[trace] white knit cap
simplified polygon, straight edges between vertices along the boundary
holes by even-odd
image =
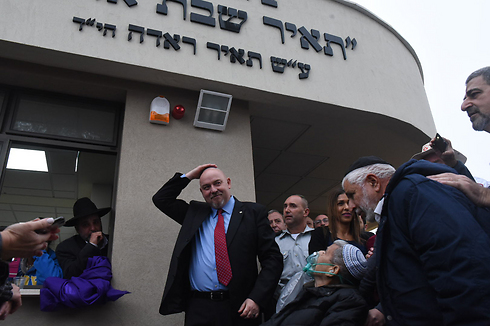
[[[346,244],[343,248],[343,258],[345,265],[352,276],[358,280],[362,279],[363,276],[367,269],[367,261],[364,256],[360,249],[355,246],[350,244]]]

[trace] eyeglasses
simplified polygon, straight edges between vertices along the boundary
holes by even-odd
[[[322,222],[326,224],[327,222],[328,224],[328,218],[322,218],[324,219],[315,221],[315,222],[316,225],[320,225]]]

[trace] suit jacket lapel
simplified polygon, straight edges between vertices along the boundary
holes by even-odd
[[[205,219],[208,218],[211,213],[211,209],[208,205],[206,208],[200,209],[193,220],[191,231],[191,234],[196,234],[196,233],[201,226]]]
[[[235,203],[232,215],[231,216],[226,236],[227,242],[227,246],[230,246],[231,243],[238,230],[240,224],[243,217],[243,205],[235,196]]]

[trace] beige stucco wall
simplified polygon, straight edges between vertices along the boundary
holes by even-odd
[[[156,325],[182,324],[181,316],[160,316],[158,311],[172,251],[180,226],[155,208],[151,200],[152,195],[176,172],[186,173],[198,165],[215,161],[232,180],[232,193],[242,200],[254,200],[254,186],[252,153],[248,107],[242,102],[234,102],[225,133],[193,128],[191,122],[196,111],[191,104],[196,102],[198,93],[180,94],[180,103],[189,108],[183,120],[173,120],[169,126],[149,125],[145,115],[148,110],[148,101],[153,95],[155,91],[130,91],[128,96],[123,136],[117,195],[117,219],[115,224],[113,252],[114,286],[127,289],[133,293],[117,303],[121,313],[127,315],[127,324]],[[182,192],[182,199],[203,199],[198,189],[198,184],[195,180]]]
[[[243,97],[249,96],[254,89],[384,114],[410,123],[431,136],[435,129],[417,62],[406,46],[393,32],[361,11],[355,10],[339,1],[311,0],[299,3],[295,1],[280,1],[277,8],[263,5],[258,1],[240,1],[222,0],[219,4],[246,11],[248,17],[239,34],[219,29],[217,9],[218,2],[212,2],[217,26],[212,27],[190,22],[190,12],[206,14],[204,10],[191,7],[188,0],[186,21],[182,16],[182,5],[168,1],[168,16],[155,13],[157,2],[139,1],[138,5],[129,8],[122,0],[113,5],[105,1],[27,1],[5,0],[0,3],[0,39],[37,48],[59,51],[52,59],[30,56],[24,51],[4,55],[34,61],[42,61],[49,64],[138,80],[151,81],[199,90],[202,80],[219,82],[224,91],[232,85],[244,86]],[[324,47],[323,32],[343,38],[355,38],[358,42],[355,49],[347,48],[345,61],[338,45],[331,45],[335,54],[331,57],[311,49],[307,50],[300,48],[300,33],[291,39],[291,32],[285,31],[285,44],[281,43],[279,29],[262,24],[263,16],[294,24],[297,28],[316,29],[322,34],[319,43]],[[180,43],[180,51],[163,49],[163,44],[156,48],[155,37],[145,35],[143,43],[139,43],[139,35],[133,32],[133,40],[128,41],[128,28],[130,24],[194,38],[197,43],[197,54],[193,54],[191,45]],[[218,61],[216,51],[206,48],[206,41],[260,53],[264,68],[260,70],[255,59],[253,67],[229,62],[229,55]],[[299,80],[300,69],[288,67],[283,74],[271,72],[270,56],[311,64],[311,70],[308,79]],[[112,39],[110,30],[105,37],[94,27],[84,26],[82,32],[72,20],[74,16],[86,19],[91,18],[97,22],[116,25],[116,36]]]

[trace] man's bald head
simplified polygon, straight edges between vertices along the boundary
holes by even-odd
[[[214,208],[218,209],[223,207],[229,200],[231,196],[230,192],[231,186],[231,180],[225,176],[224,172],[217,168],[210,167],[204,170],[200,177],[200,190],[205,200],[208,204]]]

